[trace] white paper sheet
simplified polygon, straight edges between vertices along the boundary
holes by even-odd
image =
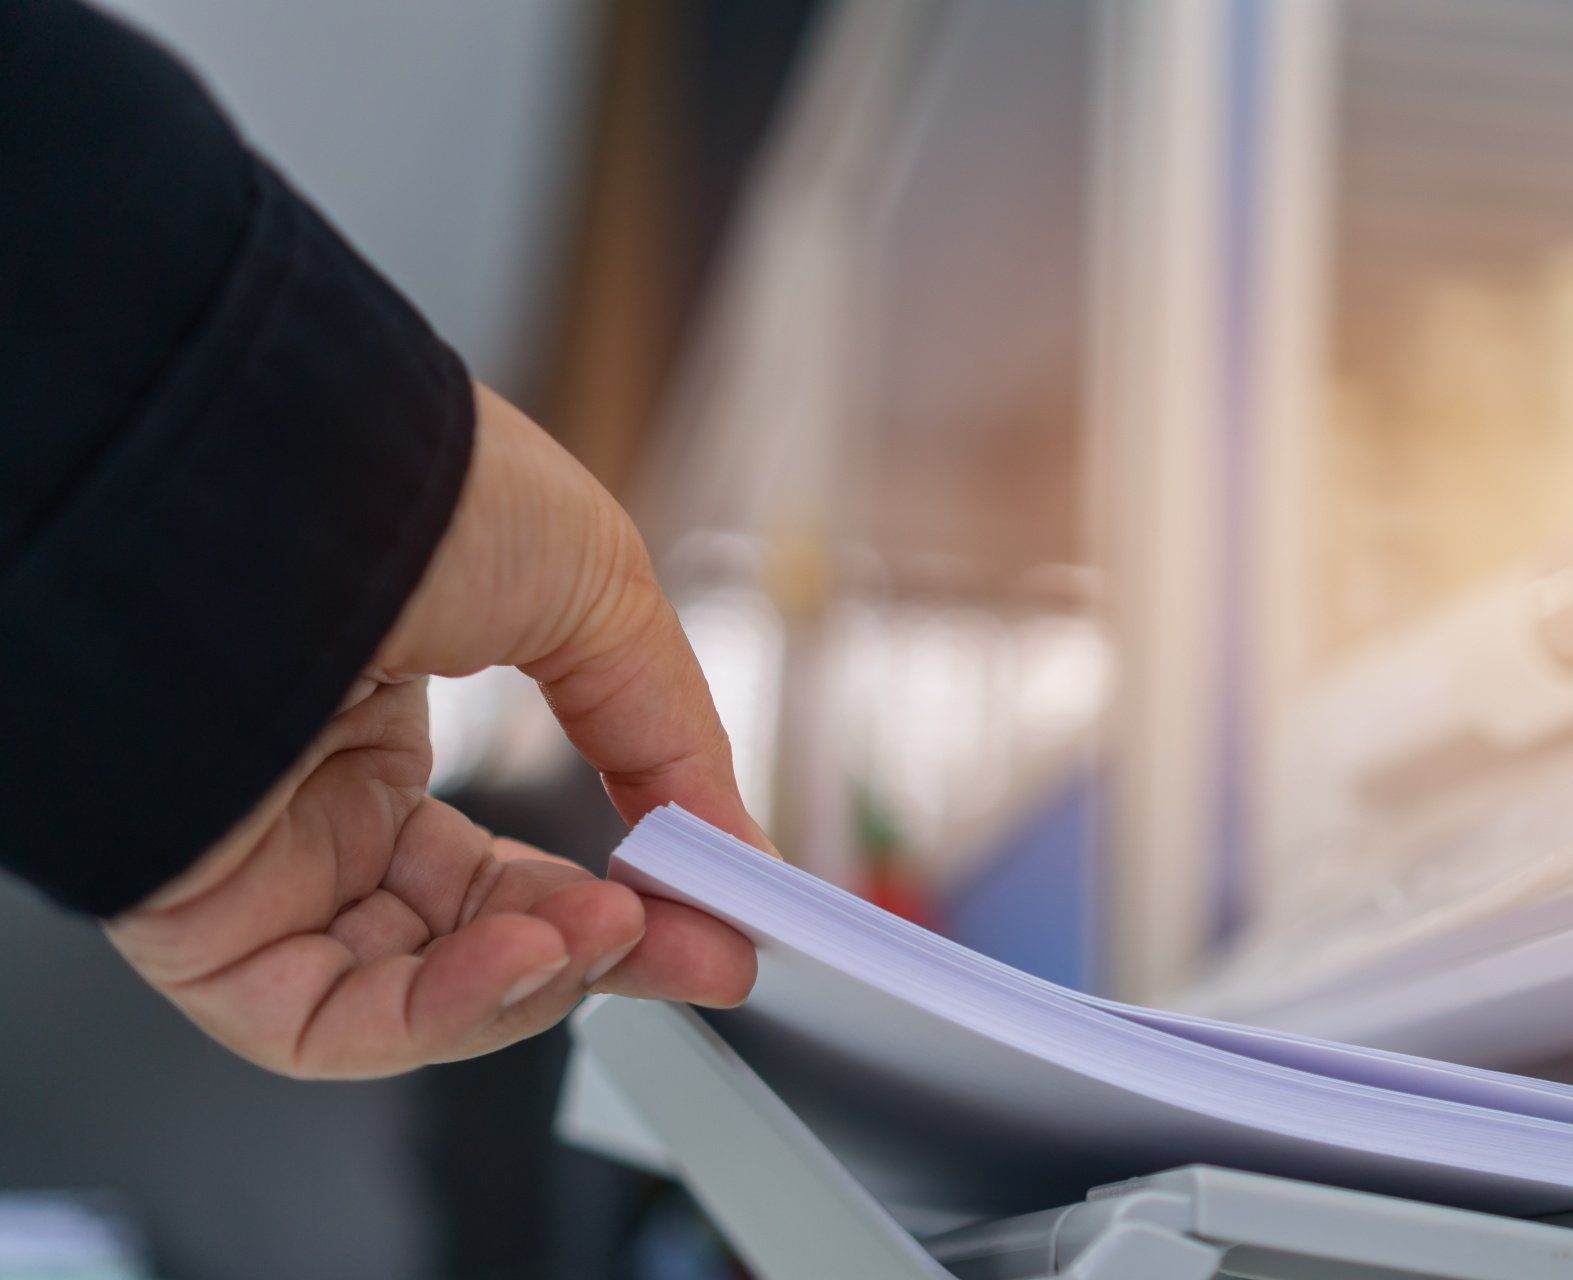
[[[1103,1002],[1043,982],[961,948],[752,849],[670,806],[644,819],[614,856],[613,875],[641,890],[686,902],[732,922],[761,948],[761,980],[746,1009],[716,1019],[757,1070],[795,1106],[877,1192],[908,1203],[967,1204],[984,1213],[1038,1207],[1091,1185],[1199,1161],[1503,1212],[1533,1214],[1573,1210],[1573,1088]]]

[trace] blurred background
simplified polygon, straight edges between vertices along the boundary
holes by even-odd
[[[194,63],[247,131],[428,314],[473,368],[553,431],[634,510],[711,680],[751,808],[795,862],[983,951],[1052,979],[1121,996],[1493,1066],[1569,1076],[1573,997],[1573,7],[1556,0],[463,0],[441,5],[345,0],[112,0]],[[302,1084],[268,1078],[211,1046],[124,970],[97,932],[0,886],[0,1277],[643,1279],[738,1275],[701,1219],[673,1190],[554,1143],[550,1128],[566,1047],[558,1033],[485,1059],[373,1084]],[[494,828],[602,866],[622,826],[522,679],[498,672],[433,688],[438,789]]]

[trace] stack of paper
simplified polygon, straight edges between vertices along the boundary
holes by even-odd
[[[1091,1186],[1195,1161],[1528,1216],[1573,1211],[1573,1087],[1112,1003],[1058,987],[975,954],[743,844],[673,806],[645,817],[614,855],[612,875],[643,892],[682,901],[726,920],[759,945],[762,976],[744,1009],[718,1016],[715,1024],[865,1183],[892,1203],[994,1213],[1032,1209],[1079,1196]]]

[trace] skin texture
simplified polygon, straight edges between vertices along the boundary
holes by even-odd
[[[628,822],[671,800],[763,849],[771,846],[738,797],[728,744],[704,679],[631,521],[606,492],[535,424],[492,392],[478,386],[476,442],[470,472],[449,529],[373,664],[296,765],[245,819],[180,878],[106,926],[110,939],[136,970],[214,1038],[253,1062],[289,1076],[367,1078],[488,1052],[554,1025],[589,990],[726,1007],[744,999],[756,975],[753,948],[729,927],[679,904],[649,899],[530,846],[494,836],[425,792],[431,765],[424,678],[511,664],[538,682],[572,743],[602,774],[610,798]]]

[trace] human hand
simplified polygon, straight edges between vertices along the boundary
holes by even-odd
[[[487,1052],[550,1027],[589,989],[723,1006],[741,1002],[754,981],[752,946],[726,925],[679,904],[649,899],[524,844],[495,837],[425,791],[431,764],[424,678],[511,664],[538,681],[569,739],[602,774],[610,798],[628,822],[670,800],[762,848],[770,846],[739,800],[728,746],[705,682],[630,520],[604,490],[540,429],[495,394],[477,386],[477,428],[470,474],[448,530],[370,670],[296,765],[240,824],[174,883],[106,925],[109,937],[134,968],[206,1031],[244,1057],[286,1075],[365,1078]]]

